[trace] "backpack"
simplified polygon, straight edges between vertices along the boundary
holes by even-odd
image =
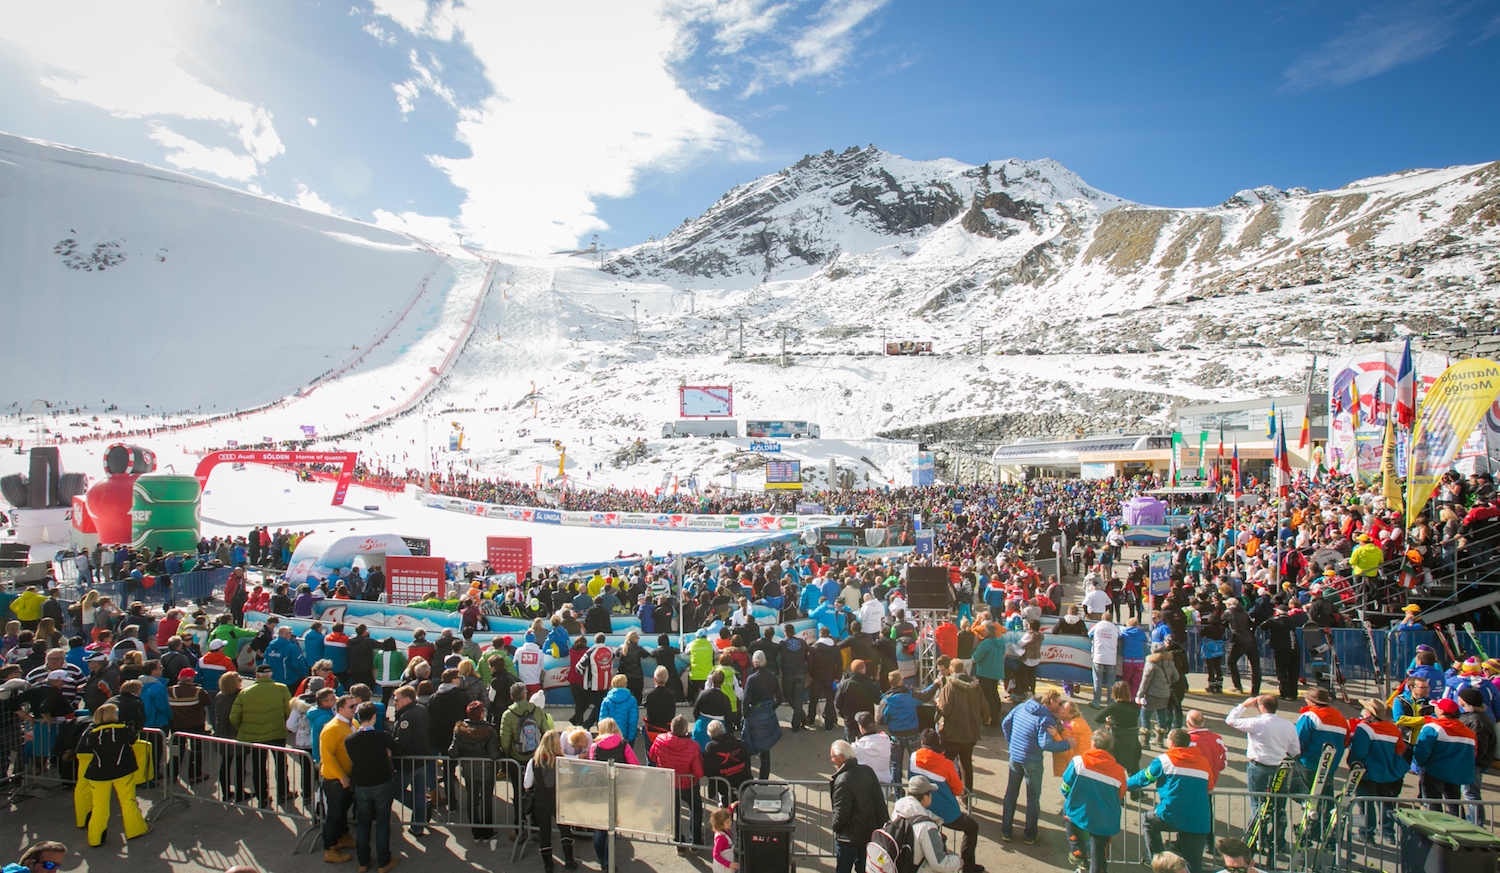
[[[897,818],[888,822],[872,833],[866,848],[864,873],[916,873],[914,853],[914,834],[910,819]]]
[[[523,712],[517,712],[516,743],[518,751],[527,756],[531,755],[538,749],[543,732],[535,716],[537,711],[534,705]]]

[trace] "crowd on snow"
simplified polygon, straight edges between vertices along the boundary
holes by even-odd
[[[1316,630],[1340,625],[1344,599],[1426,583],[1411,567],[1463,561],[1498,518],[1493,487],[1485,476],[1446,481],[1435,506],[1444,528],[1402,526],[1377,496],[1342,478],[1294,483],[1285,501],[1253,482],[1250,500],[1195,508],[1172,540],[1169,590],[1151,599],[1144,566],[1121,560],[1120,507],[1141,485],[1111,480],[838,493],[828,498],[832,513],[875,526],[918,515],[941,533],[933,563],[948,566],[955,606],[932,636],[941,656],[930,674],[918,669],[918,624],[905,601],[904,559],[840,557],[821,547],[770,546],[715,565],[691,561],[676,596],[665,560],[579,578],[539,569],[511,587],[481,578],[454,587],[461,600],[461,629],[401,647],[371,627],[315,623],[299,639],[277,616],[313,617],[316,599],[379,595],[381,579],[354,571],[293,590],[270,574],[257,586],[242,567],[275,565],[288,543],[259,528],[243,544],[207,542],[199,553],[236,568],[224,593],[228,611],[123,609],[26,590],[13,604],[1,679],[6,775],[19,766],[21,721],[54,722],[58,747],[91,793],[78,821],[97,845],[109,820],[111,792],[121,800],[127,838],[146,832],[134,802],[134,759],[123,754],[147,728],[306,749],[314,765],[301,771],[303,803],[323,794],[325,860],[391,867],[389,808],[399,797],[420,834],[436,801],[458,808],[477,839],[490,839],[493,784],[514,774],[530,791],[546,869],[552,870],[556,759],[574,755],[672,768],[682,801],[681,850],[702,843],[704,778],[729,801],[746,778],[769,775],[786,705],[790,732],[843,730],[831,747],[833,824],[840,873],[852,869],[886,830],[888,790],[901,791],[893,813],[929,870],[976,872],[977,824],[964,810],[974,786],[974,749],[987,731],[1003,734],[1009,764],[999,832],[1008,841],[1023,802],[1022,840],[1036,842],[1046,759],[1062,782],[1070,851],[1080,868],[1103,870],[1126,790],[1153,787],[1158,801],[1146,824],[1153,852],[1172,831],[1179,863],[1198,873],[1211,829],[1207,801],[1227,757],[1200,713],[1187,710],[1189,628],[1199,638],[1208,693],[1222,693],[1226,671],[1235,692],[1251,694],[1225,722],[1250,736],[1246,777],[1251,788],[1311,786],[1325,746],[1342,762],[1366,767],[1361,794],[1394,797],[1412,769],[1422,796],[1452,808],[1480,796],[1477,776],[1494,756],[1500,661],[1446,664],[1422,650],[1395,705],[1364,700],[1358,719],[1334,706],[1317,671],[1307,685],[1299,647],[1321,645]],[[195,757],[180,763],[176,778],[215,781],[221,797],[280,807],[297,801],[287,763],[246,755],[209,774]],[[1093,663],[1091,703],[1035,682],[1045,638],[1060,634],[1087,636]],[[566,655],[574,711],[562,727],[546,709],[542,662]],[[1058,578],[1037,571],[1034,555],[1052,555],[1061,536],[1083,576],[1084,594],[1069,604]],[[714,864],[732,862],[732,829],[721,805],[710,819]],[[1261,695],[1260,642],[1266,641],[1276,664],[1278,695]],[[532,621],[520,639],[485,630],[495,612]],[[605,644],[617,614],[641,618],[622,646]],[[774,625],[804,616],[816,625],[810,642]],[[109,572],[165,559],[112,553]],[[563,866],[575,866],[572,830],[558,826]],[[1295,723],[1276,715],[1279,705],[1300,698],[1305,706]],[[243,627],[247,610],[271,615],[259,630]],[[956,853],[946,849],[939,824],[960,832]],[[772,607],[778,620],[762,628],[753,605]],[[1219,846],[1227,860],[1250,854],[1241,842]]]

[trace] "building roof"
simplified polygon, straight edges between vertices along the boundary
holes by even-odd
[[[1021,442],[996,448],[992,459],[1000,464],[1051,463],[1078,464],[1079,453],[1124,452],[1150,448],[1170,448],[1170,436],[1144,435],[1118,435],[1078,439],[1028,442]]]

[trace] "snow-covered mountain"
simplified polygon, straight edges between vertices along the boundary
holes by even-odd
[[[1500,164],[1402,172],[1325,192],[1254,188],[1202,210],[1138,206],[1092,188],[1057,162],[1009,160],[981,166],[904,159],[872,147],[819,154],[734,190],[663,239],[596,257],[516,256],[444,247],[126,161],[0,136],[0,313],[10,330],[0,434],[30,437],[34,399],[84,407],[82,416],[47,413],[40,424],[77,436],[160,425],[157,409],[180,410],[167,454],[298,438],[311,426],[324,447],[353,448],[396,470],[431,462],[532,481],[556,473],[560,439],[573,482],[659,486],[665,474],[751,488],[757,460],[744,440],[660,440],[662,422],[676,418],[679,384],[733,384],[738,418],[815,420],[826,439],[783,448],[824,472],[830,463],[864,481],[903,481],[911,445],[876,438],[879,433],[983,433],[989,438],[1163,428],[1176,404],[1295,391],[1307,381],[1308,348],[1326,355],[1410,333],[1493,330],[1500,279]],[[931,340],[933,356],[884,356],[883,340]],[[270,405],[251,414],[197,425],[201,414]],[[466,432],[463,452],[445,451],[455,423]],[[95,423],[103,399],[122,409]]]
[[[1003,347],[1049,351],[1220,344],[1341,343],[1399,331],[1421,332],[1459,325],[1481,329],[1491,316],[1490,294],[1477,291],[1500,280],[1495,244],[1500,238],[1500,164],[1411,171],[1362,181],[1328,192],[1263,187],[1238,192],[1216,208],[1166,209],[1132,204],[1093,188],[1055,162],[1013,160],[972,167],[948,160],[915,162],[871,148],[809,156],[787,169],[733,189],[705,212],[660,240],[620,251],[604,267],[617,275],[700,289],[765,289],[779,300],[782,320],[813,320],[829,309],[844,321],[902,319],[904,330],[933,339],[983,325]],[[1182,307],[1163,319],[1160,306]],[[1254,295],[1253,302],[1220,299]]]

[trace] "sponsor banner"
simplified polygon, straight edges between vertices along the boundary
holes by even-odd
[[[656,530],[758,532],[792,531],[834,523],[839,519],[828,515],[719,515],[701,514],[590,512],[567,511],[554,509],[478,503],[458,498],[428,494],[422,499],[426,506],[473,516],[574,527],[647,529]]]
[[[539,509],[534,512],[534,521],[545,524],[561,525],[562,521],[562,512],[558,510],[543,509]]]
[[[575,527],[592,527],[590,514],[578,512],[563,512],[561,515],[561,525]]]
[[[439,557],[400,556],[390,555],[385,558],[387,581],[387,600],[393,604],[404,604],[421,600],[429,591],[443,591],[445,579],[445,560]]]
[[[486,548],[487,560],[493,573],[502,573],[513,572],[520,576],[532,569],[532,542],[530,537],[506,537],[492,536],[486,538]]]

